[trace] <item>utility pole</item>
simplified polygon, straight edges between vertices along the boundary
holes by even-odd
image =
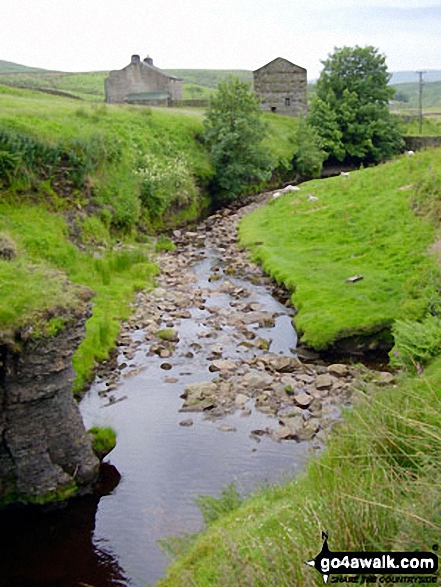
[[[419,78],[419,133],[422,134],[423,116],[423,74],[427,73],[424,71],[417,71],[416,73],[418,74]]]

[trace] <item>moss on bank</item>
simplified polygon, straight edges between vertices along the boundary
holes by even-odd
[[[92,435],[92,446],[95,454],[101,460],[115,448],[116,444],[116,432],[110,427],[93,427],[87,431]]]

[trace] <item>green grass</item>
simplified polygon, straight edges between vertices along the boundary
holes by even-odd
[[[279,282],[283,282],[292,293],[292,302],[298,312],[295,318],[296,327],[302,334],[302,341],[318,349],[325,349],[337,340],[350,336],[376,333],[390,327],[396,318],[420,319],[433,299],[437,297],[439,273],[435,258],[427,253],[428,246],[435,240],[436,230],[433,223],[415,214],[411,208],[412,202],[424,188],[426,178],[434,175],[439,164],[440,150],[420,152],[413,159],[405,156],[384,165],[351,173],[349,178],[339,177],[305,183],[299,191],[273,201],[244,219],[240,227],[241,243],[250,247],[254,258]],[[347,279],[360,274],[364,279],[348,284]],[[310,201],[307,195],[313,195],[317,200]]]
[[[109,453],[115,448],[117,436],[115,431],[110,427],[93,427],[87,431],[92,435],[92,446],[95,453],[101,460]]]
[[[27,67],[0,61],[0,83],[32,89],[53,90],[67,93],[87,101],[105,101],[105,96],[104,80],[109,76],[109,71],[71,73],[65,72],[54,72]],[[232,74],[245,81],[252,82],[252,72],[244,70],[164,70],[164,72],[182,79],[183,83],[183,100],[189,100],[193,99],[204,100],[208,99],[220,81]]]
[[[12,73],[35,72],[45,72],[48,70],[26,66],[19,64],[3,60],[0,60],[0,74]]]
[[[403,117],[408,120],[405,122],[401,122],[400,125],[403,135],[420,135],[419,126],[419,116],[417,110],[411,111],[409,109],[408,114],[403,113]],[[421,135],[436,136],[441,136],[441,122],[436,115],[430,115],[425,114],[423,117],[422,131]],[[441,117],[441,111],[440,113],[440,119]]]
[[[68,227],[64,216],[46,210],[42,205],[22,205],[0,202],[0,231],[7,228],[17,245],[19,253],[14,261],[0,261],[1,302],[0,307],[0,335],[5,340],[13,340],[15,330],[33,325],[34,334],[55,335],[62,323],[54,322],[54,318],[62,319],[70,309],[77,308],[80,302],[85,308],[84,286],[93,292],[93,314],[86,324],[86,336],[75,353],[73,362],[77,375],[75,382],[75,391],[80,392],[91,376],[96,362],[108,357],[119,331],[119,322],[129,317],[131,300],[135,291],[152,286],[156,268],[148,259],[145,246],[138,244],[120,250],[111,248],[113,238],[107,233],[109,247],[97,257],[93,250],[81,251],[69,241]],[[69,286],[67,279],[74,284]]]
[[[441,421],[439,417],[441,406],[441,358],[423,376],[405,379],[395,387],[373,391],[359,390],[357,407],[346,412],[344,422],[335,428],[323,453],[310,461],[305,471],[293,479],[276,486],[261,489],[242,503],[239,499],[231,513],[220,504],[216,511],[228,513],[215,518],[197,538],[176,540],[174,545],[181,554],[169,567],[166,579],[158,581],[159,587],[212,587],[228,585],[249,585],[255,587],[314,587],[323,581],[317,572],[304,563],[316,556],[322,547],[321,534],[325,530],[329,537],[329,546],[332,551],[431,551],[434,544],[438,544],[441,530],[439,503],[441,484]]]

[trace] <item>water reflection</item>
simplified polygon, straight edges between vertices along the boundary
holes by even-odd
[[[12,587],[103,587],[128,585],[128,582],[114,555],[101,545],[98,549],[93,540],[96,512],[101,495],[107,493],[118,484],[120,477],[114,466],[108,464],[103,466],[96,495],[75,499],[63,507],[12,507],[0,512],[0,586]]]

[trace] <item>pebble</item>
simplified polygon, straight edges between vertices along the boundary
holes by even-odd
[[[157,254],[157,262],[161,269],[156,289],[137,293],[135,314],[121,327],[119,366],[113,371],[111,388],[115,389],[122,369],[125,377],[146,369],[145,365],[125,371],[137,348],[153,363],[157,356],[168,360],[159,364],[165,372],[175,367],[181,376],[199,376],[208,366],[207,381],[185,385],[189,380],[182,381],[182,412],[202,412],[212,420],[240,410],[240,416],[250,416],[253,410],[272,415],[280,414],[283,423],[276,428],[257,429],[250,436],[258,441],[263,434],[278,440],[291,439],[299,442],[313,439],[319,430],[327,427],[339,417],[339,406],[350,402],[352,391],[351,382],[361,374],[357,368],[338,363],[327,366],[302,362],[293,351],[284,354],[271,352],[273,334],[262,336],[258,328],[275,328],[277,316],[286,314],[266,311],[263,303],[255,297],[254,285],[265,287],[289,307],[289,294],[264,275],[260,267],[250,262],[248,252],[237,245],[236,229],[239,218],[258,203],[234,213],[227,209],[202,221],[197,230],[175,230],[173,234],[177,247],[174,252]],[[211,248],[218,249],[220,260],[209,259],[205,282],[192,272],[192,264],[211,255]],[[378,373],[377,378],[384,386],[394,382],[392,373]],[[317,354],[301,351],[307,361],[318,360]],[[165,383],[179,383],[179,377],[164,377]],[[223,424],[217,428],[223,431],[234,431],[235,427]],[[181,426],[192,426],[194,421],[189,418],[179,422]],[[194,373],[183,370],[190,358]],[[107,406],[120,401],[110,396]],[[103,369],[111,369],[113,364],[109,361]],[[165,325],[170,331],[164,334]]]

